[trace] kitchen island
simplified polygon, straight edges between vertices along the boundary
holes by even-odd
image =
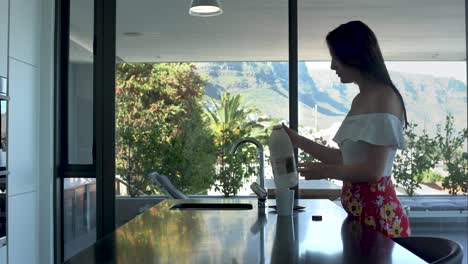
[[[379,233],[356,222],[348,220],[345,211],[327,199],[298,200],[298,205],[306,206],[304,210],[295,212],[292,217],[279,217],[273,209],[267,208],[264,214],[258,211],[256,199],[235,199],[165,200],[141,214],[119,228],[113,233],[97,242],[66,262],[70,264],[81,263],[204,263],[406,263],[425,263],[423,260]],[[251,205],[251,209],[244,207],[235,210],[205,209],[170,209],[180,203],[201,203],[244,204]],[[312,215],[322,215],[322,221],[312,221]],[[274,200],[270,200],[268,205],[274,205]]]

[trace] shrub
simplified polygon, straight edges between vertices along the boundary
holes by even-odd
[[[437,162],[436,141],[430,137],[424,129],[421,136],[415,135],[414,130],[417,124],[409,124],[407,129],[404,131],[405,135],[407,147],[395,156],[395,164],[393,172],[394,177],[397,183],[404,188],[406,193],[410,196],[412,196],[416,189],[420,188],[420,184],[424,179],[424,173],[433,168]]]

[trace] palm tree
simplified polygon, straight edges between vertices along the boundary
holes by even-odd
[[[215,189],[223,192],[225,196],[236,194],[243,184],[243,180],[249,178],[256,173],[256,167],[255,148],[250,146],[241,150],[235,155],[229,154],[229,150],[234,142],[239,139],[248,136],[255,136],[256,132],[261,131],[264,127],[250,118],[250,115],[254,115],[258,113],[257,109],[244,103],[244,97],[241,95],[232,95],[228,92],[219,95],[219,102],[213,99],[208,100],[205,113],[215,137],[215,143],[217,151],[217,169]]]
[[[245,99],[241,94],[233,95],[228,92],[224,92],[223,94],[218,94],[220,99],[219,102],[211,98],[208,100],[208,104],[206,108],[206,114],[212,130],[216,136],[221,136],[224,132],[229,131],[240,138],[244,136],[255,136],[263,127],[255,121],[251,119],[251,115],[256,115],[260,112],[256,108],[245,103]]]

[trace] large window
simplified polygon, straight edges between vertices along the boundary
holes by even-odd
[[[94,26],[94,0],[88,0],[84,1],[76,0],[70,0],[70,25],[69,48],[68,85],[68,164],[93,164],[93,91],[93,73],[94,65],[93,48]]]
[[[332,139],[359,89],[355,84],[341,84],[330,67],[330,57],[325,40],[326,34],[335,27],[350,20],[363,20],[376,32],[392,79],[402,94],[408,110],[408,120],[412,125],[406,132],[410,148],[398,152],[393,178],[399,195],[412,218],[414,234],[426,234],[437,222],[440,236],[447,236],[450,223],[466,224],[467,209],[459,203],[466,193],[466,138],[458,140],[460,132],[466,129],[466,66],[464,1],[456,0],[447,2],[418,0],[409,2],[359,1],[298,1],[299,60],[298,65],[298,117],[292,111],[290,91],[289,54],[288,33],[288,0],[222,1],[224,14],[214,17],[193,17],[188,14],[188,1],[117,1],[116,34],[115,119],[115,161],[116,225],[123,224],[145,209],[166,197],[165,190],[149,175],[152,171],[167,176],[177,189],[190,196],[220,196],[251,195],[250,182],[258,180],[259,166],[256,147],[248,143],[240,146],[236,153],[230,153],[234,143],[250,136],[261,142],[265,149],[265,178],[271,181],[267,139],[273,126],[299,119],[299,133],[333,147],[337,147]],[[94,165],[96,112],[98,97],[92,87],[97,55],[93,53],[93,1],[71,1],[70,50],[68,96],[67,164],[85,167]],[[65,218],[65,223],[72,223],[68,233],[94,239],[94,175],[86,171],[78,176],[70,172],[65,181],[66,203],[74,202],[79,213],[77,217]],[[411,156],[420,152],[422,146],[431,162],[418,169],[421,164],[408,164]],[[339,190],[341,182],[323,180],[327,185]],[[425,202],[442,204],[436,210],[424,208]],[[457,146],[454,150],[443,148],[443,142],[452,142],[446,146]],[[313,159],[299,151],[299,160]],[[467,230],[456,225],[452,225],[458,233]],[[417,223],[429,224],[423,227]]]
[[[416,148],[415,152],[427,151],[427,159],[434,162],[427,162],[427,168],[421,170],[421,174],[411,175],[414,181],[399,184],[396,191],[402,195],[432,195],[467,194],[465,189],[461,172],[455,168],[465,166],[462,156],[467,144],[462,134],[466,129],[466,63],[462,61],[443,62],[431,61],[425,61],[401,62],[391,61],[386,63],[392,79],[404,98],[408,116],[408,120],[411,125],[406,131],[406,140]],[[300,134],[332,147],[339,147],[332,140],[351,105],[352,98],[360,91],[355,84],[342,84],[336,75],[330,68],[330,61],[322,62],[302,62],[299,73],[302,87],[299,97],[300,109]],[[435,145],[441,147],[448,142],[449,147],[454,147],[453,160],[444,159],[444,149],[438,149]],[[397,162],[394,177],[396,182],[403,182],[408,176],[397,168],[404,165]],[[398,156],[402,163],[411,157],[408,151],[399,151]],[[416,167],[426,165],[415,163],[407,163]],[[433,153],[426,150],[433,144]],[[452,169],[447,166],[457,160]],[[315,93],[320,99],[311,99]],[[414,133],[414,139],[409,138]],[[445,148],[446,152],[453,150]],[[335,181],[338,185],[342,183]]]
[[[63,138],[61,159],[63,174],[62,200],[63,228],[63,256],[65,260],[71,257],[96,241],[96,182],[94,168],[93,148],[94,134],[94,91],[93,87],[94,73],[93,39],[94,35],[94,0],[69,0],[69,10],[70,14],[68,46],[68,76],[66,91],[62,91],[62,95],[66,95],[62,102],[68,107],[62,113],[67,116],[63,118],[66,134]],[[61,4],[66,5],[67,0]],[[85,175],[78,172],[86,172]]]
[[[249,143],[241,145],[235,153],[230,153],[231,149],[238,140],[252,136],[263,144],[268,159],[267,140],[273,125],[289,121],[288,11],[288,1],[243,1],[223,2],[224,15],[217,17],[205,18],[189,16],[188,6],[167,2],[168,7],[163,9],[157,7],[156,2],[137,4],[122,2],[117,7],[117,54],[119,58],[116,77],[116,152],[117,212],[126,197],[164,194],[164,189],[159,187],[148,174],[155,171],[168,177],[177,188],[188,195],[230,196],[251,194],[250,185],[252,181],[258,180],[259,166],[256,147]],[[265,169],[267,179],[271,177],[271,169]],[[138,16],[128,10],[138,10]]]
[[[343,84],[330,66],[331,57],[325,40],[327,33],[342,24],[352,20],[360,20],[369,25],[376,35],[392,80],[403,96],[410,125],[404,132],[408,148],[397,151],[392,173],[392,178],[398,195],[409,216],[413,235],[445,237],[467,245],[468,208],[467,203],[468,182],[467,169],[467,94],[465,22],[464,1],[448,1],[443,3],[435,1],[387,2],[381,1],[365,2],[350,1],[319,3],[301,0],[299,4],[299,130],[301,134],[320,143],[337,148],[332,139],[349,110],[354,97],[360,90],[355,84]],[[300,152],[300,159],[309,160],[314,158]],[[332,180],[331,184],[341,186],[342,182]]]

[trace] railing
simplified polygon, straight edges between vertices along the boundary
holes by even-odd
[[[147,195],[144,192],[139,189],[132,186],[131,186],[127,183],[121,179],[116,177],[115,179],[116,183],[116,194],[119,195],[121,194],[121,189],[120,184],[124,185],[127,189],[137,190],[135,191],[137,191],[139,195]]]

